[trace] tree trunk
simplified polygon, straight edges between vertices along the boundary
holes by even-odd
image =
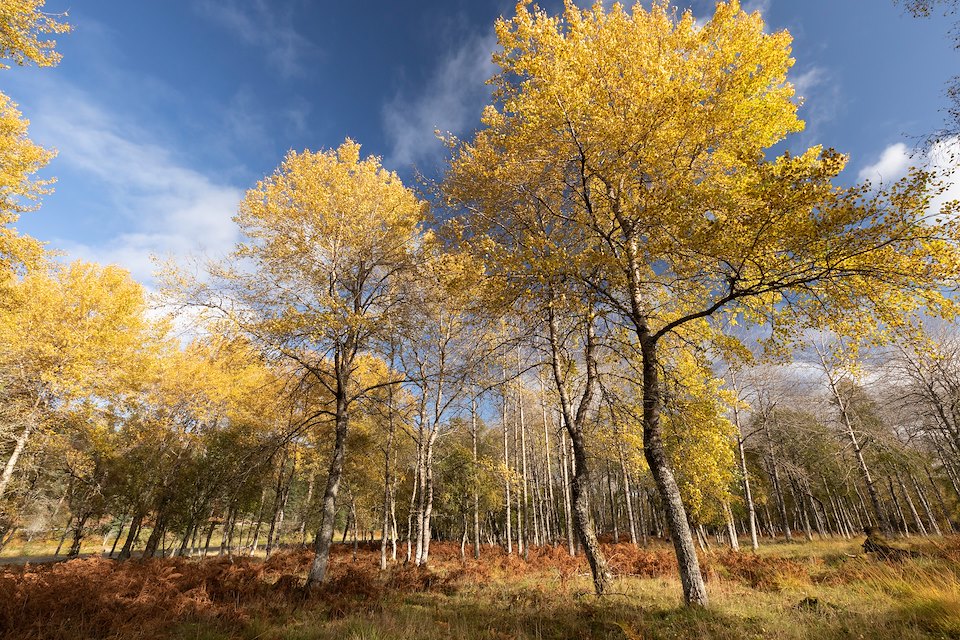
[[[644,453],[662,500],[677,558],[686,604],[694,606],[708,606],[708,596],[687,519],[687,514],[663,443],[660,422],[662,399],[659,378],[659,364],[655,343],[644,326],[639,334],[643,369],[643,419]]]
[[[546,491],[548,503],[547,516],[552,528],[551,543],[556,544],[559,528],[554,489],[554,480],[550,452],[551,448],[549,435],[546,390],[541,369],[538,369],[538,380],[540,385],[541,399],[541,409],[543,425],[544,445],[546,476]]]
[[[161,540],[161,536],[164,532],[165,524],[165,517],[160,513],[158,513],[153,530],[151,532],[144,549],[142,556],[144,558],[153,558],[160,545]]]
[[[472,504],[473,530],[473,551],[475,560],[480,558],[480,523],[479,508],[478,473],[479,469],[478,462],[478,431],[479,427],[477,417],[476,396],[471,396],[471,426],[472,448],[472,458],[474,470]]]
[[[902,510],[898,501],[894,487],[892,477],[888,477],[888,483],[889,493],[894,511],[895,515],[901,524],[904,536],[909,537],[910,533],[908,524],[905,515]]]
[[[503,448],[503,455],[505,475],[504,490],[506,514],[505,521],[505,534],[507,553],[512,554],[513,550],[511,526],[511,485],[508,435],[507,420],[507,403],[506,370],[504,366],[503,373],[502,414]]]
[[[523,405],[523,384],[521,376],[522,370],[520,348],[518,344],[517,351],[517,420],[516,425],[519,431],[522,481],[522,504],[523,522],[522,526],[523,534],[523,552],[525,560],[529,558],[530,529],[531,523],[530,510],[528,470],[526,439],[526,432],[525,415]]]
[[[934,480],[928,466],[925,469],[927,477],[936,497],[943,516],[947,524],[947,527],[950,532],[954,532],[954,527],[951,519],[951,515],[939,487]]]
[[[786,541],[792,541],[792,535],[786,506],[786,502],[780,479],[778,467],[773,447],[773,440],[770,432],[768,420],[765,415],[762,420],[767,446],[768,463],[770,468],[770,473],[772,481]]]
[[[428,439],[425,460],[424,506],[422,530],[422,554],[417,564],[426,564],[429,559],[429,550],[432,534],[431,521],[434,496],[433,468],[434,446],[440,423],[436,423]]]
[[[910,473],[910,478],[929,522],[934,535],[939,536],[943,534],[934,515],[930,504],[925,494],[913,473]]]
[[[630,478],[626,467],[623,443],[622,438],[617,437],[619,458],[621,470],[621,478],[623,486],[623,491],[626,507],[629,529],[630,543],[636,545],[637,543],[637,536],[635,515],[632,502]]]
[[[384,483],[382,529],[380,556],[380,570],[384,571],[387,567],[387,539],[390,528],[390,510],[392,494],[391,489],[392,484],[391,475],[391,459],[395,435],[394,405],[393,398],[393,385],[388,386],[388,429],[387,440],[384,452]]]
[[[927,534],[926,528],[921,519],[906,485],[903,480],[899,472],[897,472],[896,477],[902,492],[905,498],[912,515],[918,531],[921,535],[926,536]]]
[[[125,518],[122,517],[120,521],[117,535],[114,540],[107,558],[112,558],[114,554],[119,540],[122,536],[125,526]]]
[[[24,450],[33,429],[33,423],[32,416],[28,416],[27,422],[17,439],[13,450],[5,465],[3,472],[0,475],[0,499],[2,499],[12,478],[13,472],[18,461]]]
[[[560,451],[561,473],[561,477],[563,493],[563,500],[566,534],[569,556],[575,556],[576,551],[574,541],[574,530],[572,516],[571,493],[571,484],[568,470],[566,437],[564,431],[561,431],[559,443]]]
[[[338,371],[336,402],[335,439],[322,506],[321,521],[315,542],[315,557],[311,567],[305,587],[307,591],[318,586],[326,576],[336,517],[336,503],[342,474],[348,428],[347,389],[347,382]]]
[[[724,507],[728,538],[731,548],[735,551],[739,551],[740,547],[732,511],[728,502],[724,502]]]
[[[62,547],[70,530],[72,524],[75,516],[71,515],[65,527],[60,539],[54,555],[55,557],[59,556]]]
[[[737,432],[736,434],[741,475],[741,482],[743,490],[745,504],[747,511],[752,550],[756,551],[759,547],[757,531],[756,511],[751,488],[748,469],[745,454],[744,439],[741,427],[738,408],[735,403],[733,410],[735,425]]]
[[[572,509],[577,532],[592,572],[596,594],[602,595],[613,579],[597,539],[591,514],[588,495],[589,485],[589,474],[584,436],[584,427],[594,394],[596,379],[595,345],[592,316],[586,319],[586,340],[585,353],[587,380],[575,414],[561,372],[557,323],[552,304],[549,309],[549,331],[553,374],[560,400],[565,425],[572,444],[575,467],[572,485]]]
[[[77,557],[80,553],[81,545],[84,535],[83,531],[85,524],[89,517],[89,513],[85,513],[77,517],[74,527],[74,533],[71,547],[68,553],[68,557]]]
[[[855,454],[863,478],[866,485],[877,520],[878,526],[885,521],[882,516],[883,512],[881,507],[878,493],[863,454],[862,446],[854,430],[847,406],[838,387],[830,367],[826,361],[824,353],[818,348],[818,354],[825,373],[826,373],[829,386],[834,397],[837,402],[843,423]]]
[[[610,511],[612,524],[613,540],[615,544],[619,544],[619,530],[617,516],[617,508],[610,469],[609,460],[606,463],[606,474]]]
[[[137,538],[138,538],[142,522],[144,515],[142,511],[137,511],[132,519],[128,530],[128,534],[120,553],[118,559],[122,561],[130,558]]]

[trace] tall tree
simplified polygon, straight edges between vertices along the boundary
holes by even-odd
[[[325,390],[332,399],[329,405],[318,408],[312,418],[333,420],[334,439],[322,501],[321,522],[316,537],[316,557],[309,575],[308,588],[319,584],[325,576],[333,533],[350,416],[354,404],[373,387],[384,384],[381,379],[367,384],[356,375],[361,355],[370,349],[387,326],[400,301],[396,285],[401,273],[412,267],[425,205],[392,173],[382,168],[378,157],[361,158],[360,145],[348,139],[334,151],[289,153],[279,168],[247,193],[235,218],[246,239],[234,251],[234,262],[212,266],[213,282],[204,284],[171,277],[173,288],[185,289],[189,300],[218,310],[270,356],[290,361],[308,382]]]
[[[17,297],[21,301],[12,312],[0,314],[0,363],[5,401],[20,407],[15,414],[18,434],[0,475],[0,499],[5,495],[18,461],[47,411],[90,397],[104,397],[138,365],[137,353],[149,342],[148,322],[145,317],[146,306],[143,289],[122,269],[76,262],[55,268],[49,273],[38,271],[29,273],[16,285]]]
[[[736,1],[718,4],[713,18],[702,25],[689,13],[679,15],[667,5],[580,9],[569,2],[559,18],[519,3],[515,18],[499,20],[495,102],[484,111],[483,128],[470,143],[459,143],[449,174],[452,199],[488,220],[523,205],[541,210],[546,226],[573,240],[550,257],[632,327],[642,357],[644,451],[664,507],[679,565],[686,602],[706,606],[708,599],[682,498],[664,442],[661,342],[676,333],[699,343],[733,322],[769,323],[777,339],[791,333],[805,316],[817,316],[842,331],[858,331],[868,324],[885,326],[892,333],[908,329],[922,306],[934,314],[954,312],[946,291],[955,286],[960,228],[952,202],[936,213],[928,207],[940,187],[934,175],[918,170],[880,193],[865,185],[843,190],[832,183],[845,164],[843,155],[819,147],[770,159],[768,149],[803,128],[786,74],[792,63],[788,32],[766,33],[760,13],[746,14]]]

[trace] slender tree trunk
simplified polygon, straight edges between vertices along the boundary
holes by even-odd
[[[125,524],[125,518],[121,518],[117,535],[114,540],[107,558],[112,558],[114,554],[119,540],[122,536],[124,530]]]
[[[805,537],[807,542],[813,541],[812,530],[808,511],[804,502],[802,493],[797,481],[788,470],[788,476],[794,504],[799,512],[804,526]]]
[[[216,523],[214,519],[214,513],[211,513],[210,521],[208,526],[202,551],[201,553],[201,557],[206,557],[208,553],[213,534],[215,529]]]
[[[313,499],[315,480],[315,471],[311,469],[307,482],[307,494],[301,509],[301,521],[299,530],[301,545],[306,545],[306,527]]]
[[[477,484],[478,480],[479,465],[478,454],[478,431],[479,427],[477,417],[476,396],[471,396],[471,426],[472,448],[472,459],[475,476],[473,480],[472,510],[473,528],[473,551],[475,560],[480,558],[480,527],[479,504],[479,492]]]
[[[319,585],[326,575],[332,541],[336,515],[336,503],[342,474],[348,425],[347,392],[347,380],[344,374],[338,371],[336,402],[335,435],[334,444],[322,506],[321,521],[315,542],[315,557],[311,567],[305,587],[307,591]]]
[[[396,474],[394,477],[394,484],[391,488],[390,513],[391,519],[391,561],[396,563],[397,557],[397,550],[398,530],[396,518],[396,484]]]
[[[902,510],[898,501],[894,487],[892,477],[888,477],[888,481],[889,493],[894,511],[895,516],[902,526],[902,533],[907,537],[911,536],[910,535],[909,527],[905,515]]]
[[[783,491],[773,446],[773,441],[769,427],[768,419],[764,415],[762,422],[766,439],[768,460],[770,468],[770,473],[782,522],[783,530],[786,541],[792,541],[792,535],[787,510],[785,496]]]
[[[839,389],[830,367],[823,352],[818,348],[818,353],[832,393],[837,403],[843,424],[849,438],[863,478],[867,488],[878,524],[883,522],[881,506],[878,493],[868,466],[864,457],[862,446],[857,437],[849,413],[846,403]]]
[[[510,486],[511,482],[508,438],[507,415],[507,403],[506,370],[504,366],[503,372],[502,415],[503,445],[503,455],[505,475],[504,490],[506,514],[505,521],[505,533],[507,553],[511,555],[513,551],[511,527],[511,491]]]
[[[731,548],[735,551],[739,551],[740,547],[733,515],[731,508],[728,502],[724,502],[724,508],[726,520],[728,538]]]
[[[629,527],[630,544],[637,545],[636,521],[632,501],[630,480],[626,465],[622,438],[617,437],[619,458],[621,470],[621,477]]]
[[[563,494],[563,500],[566,534],[569,556],[575,556],[576,552],[574,540],[574,531],[571,500],[571,483],[568,471],[567,454],[567,446],[565,432],[561,431],[559,443],[560,451],[561,470]]]
[[[249,555],[253,557],[256,553],[259,543],[259,539],[262,527],[263,519],[263,515],[265,504],[267,490],[265,486],[262,490],[258,511],[256,523],[253,530],[252,538],[252,542]],[[224,526],[224,536],[225,536],[228,523],[225,519]],[[223,552],[223,548],[220,549],[221,556]],[[229,516],[230,512],[228,512],[228,520]]]
[[[735,426],[737,431],[736,435],[741,475],[741,481],[747,513],[751,542],[751,549],[756,552],[759,546],[757,531],[756,512],[750,482],[750,478],[745,454],[744,439],[741,427],[739,412],[739,408],[734,404],[733,410]]]
[[[75,517],[71,515],[68,520],[60,539],[54,555],[55,557],[59,556],[60,552],[72,525]]]
[[[554,489],[554,479],[550,454],[551,449],[548,424],[547,400],[545,386],[541,369],[538,368],[538,379],[540,387],[541,401],[541,411],[543,424],[544,446],[546,475],[548,507],[547,516],[553,530],[551,538],[551,542],[555,544],[559,529]]]
[[[160,545],[162,533],[165,533],[166,519],[162,512],[158,512],[154,527],[146,543],[142,556],[144,558],[153,558],[157,550]]]
[[[587,379],[581,400],[575,414],[567,392],[566,386],[560,367],[560,355],[557,323],[552,304],[548,310],[552,368],[566,428],[572,444],[575,467],[572,485],[572,508],[579,538],[591,569],[596,593],[602,595],[613,579],[597,539],[591,514],[588,494],[589,486],[589,470],[587,464],[586,444],[584,440],[584,425],[593,399],[596,380],[595,342],[592,316],[586,320],[586,339],[585,354]]]
[[[71,547],[68,553],[68,557],[76,557],[80,554],[81,546],[84,535],[84,526],[89,517],[89,513],[85,513],[78,516],[74,525],[74,533]]]
[[[129,526],[128,534],[120,553],[118,559],[122,561],[130,558],[135,544],[140,532],[142,521],[144,515],[142,511],[136,511]]]
[[[929,467],[925,468],[927,477],[936,497],[943,516],[947,524],[947,528],[950,532],[954,532],[955,529],[951,519],[951,515],[939,487],[935,482]]]
[[[391,473],[391,458],[394,444],[395,430],[393,391],[393,385],[388,386],[388,429],[387,440],[384,452],[384,481],[382,529],[380,556],[380,568],[383,572],[387,567],[387,539],[390,528],[390,510],[392,495],[391,488],[392,484]],[[393,359],[391,353],[391,364]]]
[[[34,428],[34,415],[42,397],[38,395],[32,409],[28,415],[24,427],[17,439],[14,448],[9,457],[0,476],[0,501],[3,498],[10,482],[16,465],[25,448],[31,434]]]
[[[907,486],[904,482],[900,473],[896,472],[896,476],[898,483],[905,498],[912,515],[918,531],[921,535],[926,536],[927,534],[926,528],[922,521],[908,490]]]
[[[410,563],[413,559],[412,541],[415,534],[419,537],[419,532],[414,530],[414,523],[415,519],[419,524],[420,520],[416,515],[416,506],[419,502],[421,464],[419,458],[422,454],[422,446],[419,440],[417,442],[418,461],[414,468],[414,475],[408,512],[406,543],[406,557],[405,562]]]
[[[426,564],[429,559],[429,551],[432,534],[431,520],[434,495],[433,469],[434,455],[434,446],[440,423],[436,423],[433,430],[428,439],[425,461],[425,482],[424,486],[425,492],[422,533],[422,553],[419,564]]]
[[[942,533],[929,502],[916,477],[910,472],[910,478],[922,506],[923,507],[932,531],[934,535],[938,536],[942,535]]]
[[[619,543],[619,532],[617,516],[617,508],[610,469],[609,460],[606,463],[606,475],[610,509],[612,525],[613,539],[615,544]]]
[[[523,405],[523,384],[521,376],[521,354],[519,344],[517,350],[517,426],[519,430],[522,482],[523,519],[522,528],[522,540],[524,558],[529,559],[530,526],[531,522],[530,513],[530,506],[528,488],[528,474],[525,415]]]

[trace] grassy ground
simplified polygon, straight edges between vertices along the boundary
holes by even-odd
[[[712,604],[706,611],[682,608],[672,551],[663,545],[644,550],[627,545],[610,545],[605,548],[618,575],[611,595],[594,597],[583,560],[569,558],[561,548],[533,551],[528,562],[486,547],[481,561],[459,561],[457,545],[434,545],[428,570],[399,565],[382,574],[377,570],[378,550],[363,550],[355,563],[348,547],[337,548],[329,581],[319,593],[303,600],[299,586],[310,560],[309,552],[283,552],[266,561],[245,558],[198,561],[170,559],[120,564],[96,557],[52,565],[0,568],[0,634],[12,638],[240,638],[268,640],[322,638],[461,638],[617,638],[621,639],[690,638],[960,638],[960,538],[911,541],[924,555],[901,563],[882,562],[861,555],[857,540],[768,545],[757,554],[715,551],[702,555]]]

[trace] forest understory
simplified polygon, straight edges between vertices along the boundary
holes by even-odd
[[[223,556],[200,559],[170,558],[120,562],[96,556],[52,564],[4,565],[0,570],[0,632],[4,638],[68,639],[101,638],[293,639],[306,638],[626,638],[960,638],[960,536],[899,541],[916,555],[900,562],[878,559],[859,548],[863,538],[768,544],[755,553],[716,549],[700,554],[711,600],[709,610],[683,607],[674,552],[664,543],[602,545],[616,576],[607,596],[593,594],[589,569],[583,556],[571,557],[563,546],[531,548],[527,561],[498,547],[483,546],[481,560],[461,559],[458,543],[434,543],[428,568],[400,562],[379,572],[379,542],[360,544],[355,556],[351,544],[334,545],[327,582],[306,599],[301,588],[313,557],[312,550],[284,549],[267,559]]]

